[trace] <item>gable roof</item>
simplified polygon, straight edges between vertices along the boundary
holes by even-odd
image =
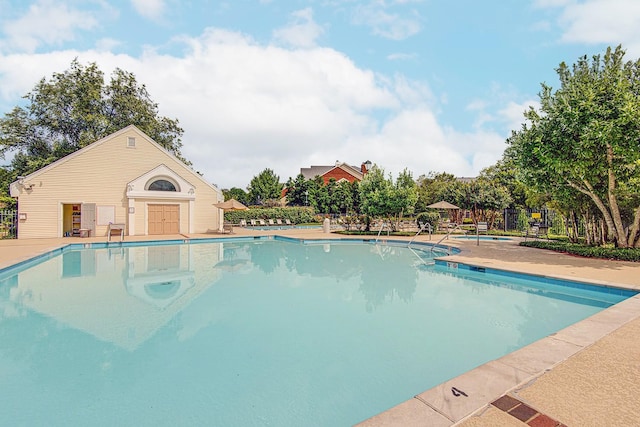
[[[163,147],[134,125],[130,125],[122,129],[106,136],[64,157],[59,159],[52,163],[27,175],[20,180],[15,181],[10,184],[10,194],[19,192],[17,187],[19,182],[33,180],[45,172],[60,166],[80,155],[96,148],[119,136],[132,130],[136,132],[140,137],[160,151],[193,172],[201,182],[210,187],[221,195],[221,191],[214,185],[207,181],[195,171],[172,153]]]
[[[336,169],[341,169],[360,180],[363,178],[363,174],[358,167],[349,165],[345,163],[339,163],[339,164],[328,166],[312,166],[308,168],[301,168],[300,173],[307,179],[312,179],[318,176],[323,176],[332,171]]]

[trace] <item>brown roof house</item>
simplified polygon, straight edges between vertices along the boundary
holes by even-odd
[[[17,180],[10,185],[11,196],[18,198],[18,238],[45,238],[69,236],[105,236],[114,225],[123,228],[125,235],[149,235],[203,233],[220,229],[223,212],[212,205],[224,200],[221,191],[137,128],[131,125]]]
[[[326,186],[332,177],[339,182],[343,180],[346,180],[350,182],[358,181],[362,181],[364,176],[371,167],[372,163],[368,160],[362,163],[360,167],[352,166],[337,160],[333,166],[312,166],[308,168],[301,168],[300,173],[308,180],[313,179],[317,176],[321,176],[323,179]]]

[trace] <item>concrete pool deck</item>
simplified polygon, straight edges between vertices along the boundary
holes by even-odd
[[[460,426],[469,427],[492,426],[601,426],[605,425],[640,426],[640,407],[637,403],[640,395],[640,326],[640,296],[636,296],[501,358],[487,363],[424,392],[395,407],[362,422],[360,426]],[[475,240],[449,239],[443,243],[461,249],[461,253],[446,258],[452,261],[472,265],[581,281],[603,285],[640,290],[640,263],[588,259],[517,246],[518,238],[511,241],[483,241],[477,246]],[[105,242],[106,237],[22,240],[0,240],[0,269],[71,243]],[[320,230],[299,229],[262,231],[236,228],[233,235],[218,235],[162,236],[166,239],[229,237],[257,235],[278,235],[308,239],[344,238],[348,236],[324,233]],[[128,237],[124,241],[158,240],[158,236]],[[436,243],[439,237],[418,236],[417,241]],[[392,237],[393,240],[407,240],[411,238]]]

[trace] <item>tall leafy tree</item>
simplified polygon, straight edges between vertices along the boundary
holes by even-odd
[[[329,205],[330,201],[328,187],[324,183],[324,179],[320,176],[316,176],[315,178],[308,181],[308,201],[310,205],[314,208],[315,212],[322,213],[329,213]]]
[[[375,164],[364,177],[360,184],[360,209],[362,213],[371,217],[381,216],[387,214],[387,204],[390,197],[393,185],[390,178],[388,180],[385,176],[384,171]]]
[[[504,156],[497,163],[482,170],[479,177],[485,179],[494,184],[506,188],[511,197],[510,208],[518,207],[522,208],[527,207],[527,188],[522,181],[517,178],[517,169],[512,159]]]
[[[403,215],[413,213],[418,197],[417,186],[410,171],[404,169],[398,176],[392,188],[388,205],[387,216],[395,216],[395,226],[398,227]]]
[[[421,212],[425,211],[428,205],[444,200],[456,205],[460,198],[457,190],[459,185],[459,182],[454,175],[445,172],[437,173],[432,171],[425,175],[420,176],[417,181],[417,185],[418,199],[415,207],[416,211]]]
[[[353,184],[345,180],[338,182],[330,195],[331,203],[331,209],[332,213],[344,213],[353,212],[354,208],[353,189]]]
[[[232,187],[231,189],[224,189],[222,190],[224,197],[225,201],[227,200],[234,199],[244,204],[249,204],[248,196],[247,192],[240,188],[236,187]]]
[[[109,83],[105,84],[103,73],[94,62],[84,66],[74,59],[69,69],[61,73],[54,73],[50,79],[42,78],[25,97],[26,105],[16,107],[0,119],[0,154],[14,153],[11,168],[13,177],[30,173],[130,124],[134,124],[165,148],[184,161],[180,151],[183,131],[178,124],[178,120],[160,116],[158,112],[158,105],[152,101],[144,84],[139,84],[133,74],[119,69],[115,70]]]
[[[397,225],[399,220],[403,214],[412,212],[418,198],[416,185],[410,172],[405,169],[394,182],[391,176],[385,177],[384,170],[374,165],[364,177],[359,186],[360,194],[360,208],[362,213],[371,217],[382,216],[387,217],[393,225]]]
[[[474,222],[483,221],[488,222],[490,228],[493,227],[497,219],[501,217],[503,209],[507,208],[512,202],[511,196],[507,188],[494,181],[489,180],[487,177],[482,176],[479,178],[467,183],[463,183],[460,187],[462,196],[458,202],[458,206],[471,211]]]
[[[286,185],[287,191],[286,197],[287,199],[287,203],[292,206],[303,206],[308,204],[308,183],[303,174],[298,174],[295,179],[289,178]]]
[[[250,203],[263,204],[268,201],[278,200],[280,199],[283,186],[279,181],[279,176],[276,175],[273,170],[266,168],[252,179],[247,189],[249,194],[249,199]]]
[[[640,60],[624,62],[624,50],[619,46],[614,49],[608,48],[604,56],[596,55],[590,61],[586,56],[582,57],[571,67],[562,62],[557,70],[561,87],[555,91],[548,85],[542,84],[540,112],[532,108],[524,114],[529,123],[509,138],[510,149],[526,183],[551,194],[569,188],[588,197],[597,208],[605,221],[609,239],[619,247],[640,246],[640,188],[636,179],[640,174]]]

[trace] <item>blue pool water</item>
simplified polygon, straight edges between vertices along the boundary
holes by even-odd
[[[63,250],[0,275],[0,382],[3,392],[0,425],[95,426],[133,425],[138,426],[348,426],[372,416],[446,380],[587,317],[632,295],[627,291],[607,292],[592,286],[569,287],[559,281],[540,282],[515,274],[498,274],[448,263],[433,264],[430,250],[416,245],[410,249],[391,244],[316,242],[299,243],[290,239],[254,238],[197,243]]]

